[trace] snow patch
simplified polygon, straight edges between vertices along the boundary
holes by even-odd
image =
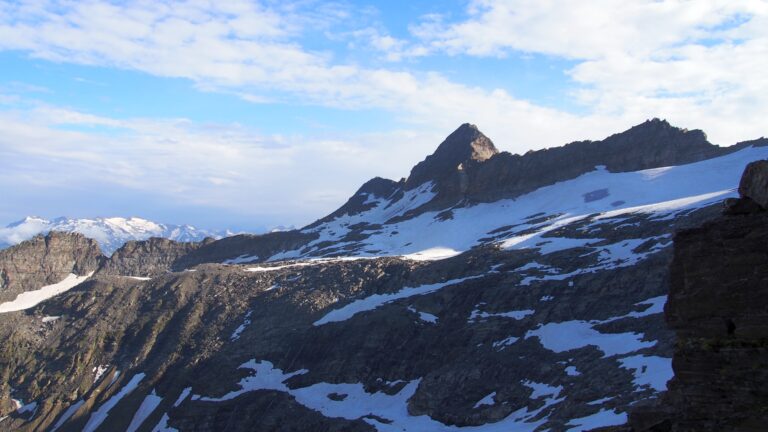
[[[482,312],[478,309],[476,309],[471,312],[469,319],[469,322],[473,322],[484,319],[495,317],[508,318],[516,320],[520,320],[526,317],[535,313],[535,310],[518,310],[506,312],[498,313],[494,313]]]
[[[91,272],[84,276],[79,276],[75,274],[71,273],[63,280],[55,284],[45,286],[37,290],[20,293],[15,300],[0,304],[0,313],[10,312],[23,310],[31,308],[48,299],[72,289],[92,276],[94,272]]]
[[[253,311],[249,310],[244,317],[243,323],[236,328],[230,337],[230,341],[235,341],[239,339],[241,334],[245,330],[247,326],[251,324],[251,320],[250,318]]]
[[[92,373],[93,371],[95,373],[94,382],[98,382],[102,375],[108,370],[109,366],[110,365],[98,365],[92,369]]]
[[[601,333],[593,329],[593,323],[582,321],[567,321],[556,323],[547,323],[527,332],[525,338],[538,337],[543,347],[554,352],[559,353],[589,346],[594,346],[603,352],[605,357],[627,353],[654,346],[656,342],[646,342],[642,340],[644,335],[640,333]]]
[[[333,310],[320,319],[313,323],[314,326],[320,326],[332,322],[340,322],[349,319],[355,315],[362,312],[374,310],[379,307],[400,299],[428,294],[439,290],[445,287],[459,284],[468,280],[477,279],[483,277],[482,275],[456,279],[434,284],[427,284],[416,287],[406,287],[397,292],[388,294],[376,294],[352,302],[338,309]]]
[[[84,400],[80,400],[68,407],[66,411],[62,415],[51,430],[51,432],[55,432],[57,430],[70,419],[79,408],[84,404]]]
[[[162,398],[157,395],[153,388],[151,394],[147,395],[133,417],[126,432],[135,432],[144,422],[151,413],[155,410],[162,400]]]
[[[450,258],[460,254],[461,252],[451,248],[441,247],[434,247],[408,254],[402,255],[400,256],[403,258],[416,261],[427,261],[440,260]]]
[[[517,337],[511,336],[507,338],[502,340],[493,342],[492,346],[498,351],[502,351],[505,347],[513,344],[519,340],[519,338]]]
[[[637,389],[647,387],[659,391],[663,391],[667,389],[667,382],[673,377],[674,373],[672,367],[672,358],[663,358],[665,357],[637,355],[619,359],[623,368],[634,370],[634,377],[633,381]]]
[[[82,432],[94,432],[106,419],[110,410],[124,397],[132,392],[137,387],[141,380],[145,377],[145,373],[138,373],[116,394],[111,397],[108,401],[103,404],[94,412],[91,415]]]
[[[495,399],[496,392],[492,392],[481,399],[473,406],[474,410],[482,406],[487,405],[495,405]]]
[[[581,375],[581,374],[577,369],[575,366],[569,366],[564,369],[567,375],[570,376],[577,376]]]
[[[429,323],[436,324],[438,320],[438,317],[432,314],[427,313],[416,310],[414,307],[410,306],[407,309],[412,312],[418,315],[420,319],[421,320]]]
[[[169,426],[168,425],[169,417],[167,413],[166,412],[158,423],[152,430],[152,432],[179,432],[178,430]]]
[[[173,407],[178,407],[187,397],[190,393],[192,389],[192,387],[185,387],[177,399],[174,403]]]
[[[627,419],[627,413],[621,413],[611,410],[601,410],[594,414],[580,418],[570,420],[566,425],[569,426],[576,426],[566,430],[569,432],[576,432],[587,431],[599,427],[619,425],[626,423]]]
[[[252,360],[240,366],[253,369],[256,375],[239,381],[242,389],[219,398],[200,397],[199,400],[214,401],[228,400],[248,391],[261,390],[276,390],[290,394],[299,404],[316,411],[329,418],[361,419],[382,432],[532,432],[546,422],[546,418],[538,420],[532,420],[545,408],[560,401],[550,397],[542,408],[531,411],[526,408],[521,408],[500,421],[479,426],[461,427],[445,425],[425,415],[412,417],[408,412],[407,403],[418,387],[420,380],[409,381],[397,394],[391,395],[382,392],[368,393],[361,383],[332,384],[323,382],[300,388],[290,389],[283,382],[298,374],[306,373],[306,369],[286,374],[267,361],[256,362]],[[347,395],[343,400],[328,397],[334,393]],[[380,422],[377,418],[385,419]]]

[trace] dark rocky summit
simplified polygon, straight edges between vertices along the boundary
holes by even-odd
[[[439,185],[445,181],[457,176],[470,165],[474,163],[484,162],[499,153],[492,141],[481,132],[474,124],[463,124],[446,138],[438,147],[434,153],[421,162],[414,166],[405,183],[405,189],[412,189],[426,182],[431,181]]]
[[[39,235],[12,248],[0,251],[0,303],[14,299],[19,293],[35,289],[61,281],[70,273],[84,275],[96,271],[104,259],[96,242],[80,234],[52,232],[44,236]]]

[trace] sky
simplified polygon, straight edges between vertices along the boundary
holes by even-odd
[[[768,0],[582,0],[318,1],[314,0],[118,1],[0,0],[0,226],[30,215],[82,217],[138,216],[166,223],[189,223],[203,228],[260,231],[277,226],[302,226],[338,208],[362,183],[375,176],[400,179],[463,122],[475,123],[502,150],[519,153],[585,139],[600,139],[657,116],[683,128],[705,130],[711,142],[724,146],[768,134]]]

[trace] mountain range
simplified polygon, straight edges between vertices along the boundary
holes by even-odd
[[[736,393],[744,407],[760,387],[745,384],[748,374],[734,374],[732,365],[744,363],[753,376],[760,376],[760,365],[737,353],[724,356],[710,349],[733,341],[760,354],[761,324],[730,308],[726,318],[695,287],[708,287],[724,306],[738,303],[718,288],[727,272],[715,256],[733,251],[728,269],[762,268],[764,236],[742,247],[743,225],[761,223],[767,206],[739,182],[751,161],[768,159],[768,140],[763,138],[726,147],[710,144],[702,131],[680,129],[655,118],[600,141],[582,141],[519,155],[502,152],[475,125],[462,124],[403,180],[371,179],[336,211],[300,229],[189,242],[158,238],[127,242],[106,256],[98,242],[79,233],[50,231],[0,252],[0,340],[0,427],[17,430],[102,431],[505,431],[577,431],[609,426],[617,430],[727,430],[745,419],[712,407]],[[731,287],[735,293],[758,282],[763,275],[754,272]],[[713,388],[703,400],[694,398],[705,386],[696,376],[706,376]],[[730,364],[703,375],[698,362]],[[674,413],[695,406],[698,413],[717,412],[718,418]],[[685,242],[678,248],[675,233],[683,230]],[[724,201],[730,214],[722,217]]]
[[[151,237],[159,237],[181,242],[199,242],[208,237],[217,239],[234,234],[228,231],[210,231],[199,229],[189,225],[170,225],[162,224],[136,217],[125,218],[121,217],[101,218],[71,218],[61,217],[50,220],[34,216],[30,216],[0,229],[0,249],[29,239],[38,234],[54,231],[65,232],[77,232],[97,241],[105,254],[110,255],[127,241],[132,240],[145,240]]]

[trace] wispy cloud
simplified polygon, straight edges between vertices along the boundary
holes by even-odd
[[[560,144],[570,137],[581,137],[588,133],[607,132],[619,125],[627,125],[638,119],[587,119],[539,106],[513,97],[506,90],[474,87],[451,81],[438,72],[416,72],[403,69],[369,68],[353,63],[335,62],[333,53],[309,51],[299,44],[299,34],[308,20],[298,6],[282,10],[272,9],[252,2],[196,3],[133,2],[119,5],[96,2],[53,2],[43,0],[34,7],[24,5],[6,6],[0,26],[0,49],[23,49],[36,57],[55,61],[124,68],[164,77],[190,78],[201,89],[239,94],[246,100],[265,102],[278,100],[282,95],[302,103],[349,109],[379,108],[389,110],[403,122],[444,130],[466,121],[477,122],[512,150],[524,151],[529,148]],[[309,23],[319,28],[344,16],[336,7],[325,16],[314,15]],[[510,126],[524,124],[525,128]]]

